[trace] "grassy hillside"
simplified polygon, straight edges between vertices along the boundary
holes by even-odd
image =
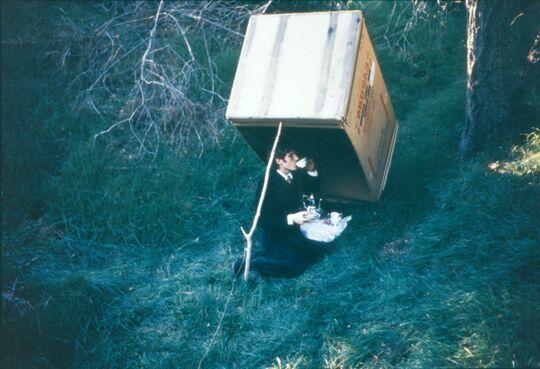
[[[342,206],[342,211],[353,216],[352,222],[327,257],[299,278],[288,280],[254,278],[247,283],[231,278],[230,262],[243,253],[243,238],[238,228],[251,224],[255,188],[264,166],[231,127],[225,129],[221,143],[204,151],[180,155],[178,150],[165,147],[155,156],[136,159],[104,140],[92,143],[97,116],[76,113],[68,107],[73,98],[39,44],[26,43],[2,45],[2,361],[5,368],[319,368],[540,367],[540,251],[538,247],[540,236],[540,131],[534,130],[503,147],[461,162],[457,156],[457,143],[464,114],[465,76],[465,12],[457,10],[445,16],[446,26],[419,19],[405,45],[385,43],[382,35],[393,3],[359,2],[349,6],[365,10],[369,29],[401,126],[387,188],[379,203]],[[15,7],[2,9],[2,34],[37,19]],[[222,79],[230,86],[234,60],[224,60]],[[278,3],[276,11],[305,10]],[[538,126],[538,117],[530,116],[529,126]],[[326,9],[324,4],[313,2],[312,8]]]

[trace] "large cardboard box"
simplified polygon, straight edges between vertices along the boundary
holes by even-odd
[[[362,15],[360,11],[258,15],[250,17],[228,105],[226,115],[263,161],[267,160],[279,122],[283,122],[282,142],[315,159],[321,175],[322,195],[328,199],[377,201],[385,187],[398,129],[398,124]]]

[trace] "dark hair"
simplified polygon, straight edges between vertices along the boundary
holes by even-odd
[[[297,152],[293,149],[287,146],[278,146],[276,149],[274,158],[273,163],[273,167],[275,168],[279,167],[278,166],[276,162],[276,159],[280,159],[284,160],[287,155],[288,154],[292,153],[296,153]]]

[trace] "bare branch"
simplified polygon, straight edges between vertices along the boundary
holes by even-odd
[[[241,30],[251,14],[265,12],[273,2],[269,1],[263,5],[251,4],[238,4],[220,1],[201,1],[161,2],[96,3],[88,6],[93,8],[92,12],[82,11],[79,3],[69,3],[59,8],[57,22],[61,27],[63,41],[61,51],[51,50],[51,56],[57,57],[59,68],[71,76],[68,88],[78,92],[73,103],[73,110],[86,110],[100,116],[100,122],[112,122],[96,130],[94,141],[118,129],[127,134],[115,135],[134,156],[157,153],[160,144],[175,146],[179,152],[189,151],[202,155],[206,145],[219,144],[226,125],[223,113],[227,100],[223,93],[225,87],[219,73],[225,60],[229,59],[240,48],[243,37]],[[80,19],[87,15],[88,19]]]

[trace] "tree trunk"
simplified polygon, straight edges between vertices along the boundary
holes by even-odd
[[[466,115],[465,124],[460,143],[460,154],[465,155],[495,145],[504,137],[508,127],[509,107],[509,89],[505,80],[505,64],[507,60],[508,34],[508,27],[512,21],[511,0],[466,0],[466,6],[468,15],[467,36],[467,72]]]

